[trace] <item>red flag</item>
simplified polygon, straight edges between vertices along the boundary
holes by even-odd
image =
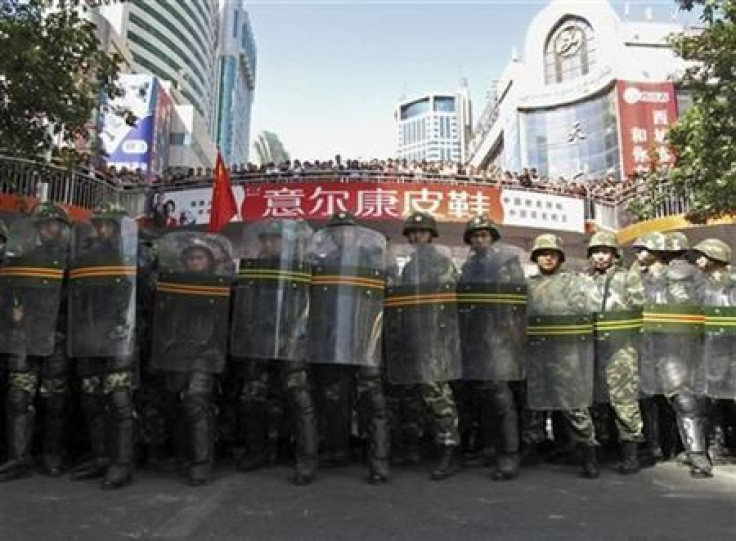
[[[237,206],[235,197],[230,184],[228,172],[223,162],[221,155],[218,151],[214,175],[209,226],[209,232],[217,232],[229,222],[233,216],[237,216]]]

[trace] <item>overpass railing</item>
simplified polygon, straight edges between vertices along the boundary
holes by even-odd
[[[690,208],[690,199],[686,192],[670,183],[635,186],[613,197],[600,198],[570,194],[554,190],[544,190],[504,184],[494,180],[470,176],[424,173],[388,173],[384,171],[363,170],[313,171],[258,173],[235,171],[230,176],[232,185],[247,185],[254,182],[280,183],[305,182],[334,182],[347,183],[355,181],[382,183],[394,182],[403,183],[455,185],[459,186],[480,185],[568,197],[585,200],[585,217],[600,227],[615,231],[642,220],[686,213]],[[54,203],[75,206],[91,210],[105,202],[114,202],[125,206],[134,217],[148,213],[153,193],[178,191],[211,187],[212,177],[199,177],[170,184],[128,185],[114,181],[98,173],[81,169],[72,171],[59,164],[0,155],[0,193],[30,197],[44,196]]]

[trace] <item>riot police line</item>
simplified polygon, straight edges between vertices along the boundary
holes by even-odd
[[[247,472],[273,463],[273,403],[281,410],[276,439],[285,440],[294,463],[293,484],[311,484],[319,467],[350,461],[352,435],[360,434],[370,484],[387,483],[391,464],[415,464],[425,455],[426,434],[431,434],[435,461],[429,478],[440,481],[456,473],[471,452],[476,450],[496,481],[515,479],[523,462],[533,462],[549,448],[551,420],[556,451],[565,450],[579,462],[585,478],[598,478],[601,441],[614,439],[619,474],[632,474],[665,454],[661,444],[675,430],[677,442],[669,446],[697,477],[711,477],[714,454],[724,454],[726,427],[736,394],[736,312],[730,247],[714,238],[689,248],[683,234],[650,234],[636,241],[637,261],[626,269],[614,234],[595,233],[588,244],[589,273],[566,271],[563,240],[551,233],[536,238],[529,257],[538,271],[526,278],[517,253],[502,242],[500,229],[485,216],[474,217],[466,225],[464,239],[471,252],[458,269],[448,249],[438,243],[438,224],[430,214],[413,212],[403,224],[404,243],[388,244],[384,235],[358,224],[351,212],[338,212],[317,232],[302,220],[273,220],[244,225],[242,241],[235,248],[221,235],[189,231],[171,232],[153,242],[140,237],[136,224],[120,206],[104,205],[86,222],[71,224],[62,207],[42,202],[29,214],[0,229],[3,246],[0,276],[0,348],[5,460],[0,466],[0,482],[26,477],[35,471],[80,480],[101,478],[104,489],[116,489],[131,483],[141,447],[150,466],[181,470],[192,487],[211,483],[226,410],[243,452],[236,457],[236,469]],[[81,420],[85,435],[80,435],[72,419]],[[662,422],[669,412],[673,425]]]

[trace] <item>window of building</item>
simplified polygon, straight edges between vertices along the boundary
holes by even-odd
[[[566,17],[553,30],[546,41],[544,54],[545,84],[557,84],[573,80],[588,74],[595,63],[595,42],[593,29],[586,20],[576,17]]]
[[[400,114],[400,118],[403,120],[411,118],[429,112],[429,99],[425,98],[405,105],[401,107]]]
[[[455,97],[438,96],[434,98],[434,112],[442,112],[455,113]]]
[[[234,12],[233,36],[233,38],[237,39],[238,33],[238,28],[239,10],[236,9]]]

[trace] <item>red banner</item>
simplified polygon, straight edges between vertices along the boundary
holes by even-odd
[[[648,171],[651,165],[650,154],[655,153],[658,165],[674,164],[674,158],[666,142],[666,136],[668,129],[677,119],[676,97],[673,83],[665,82],[659,83],[616,81],[622,165],[624,175],[639,171]]]
[[[337,211],[352,211],[360,218],[371,220],[399,220],[414,211],[429,212],[442,222],[463,222],[478,214],[490,215],[493,220],[502,223],[503,215],[498,188],[485,186],[409,183],[375,183],[350,180],[346,182],[295,181],[287,183],[269,183],[245,184],[245,197],[242,208],[242,219],[246,221],[267,218],[285,218],[326,219]]]

